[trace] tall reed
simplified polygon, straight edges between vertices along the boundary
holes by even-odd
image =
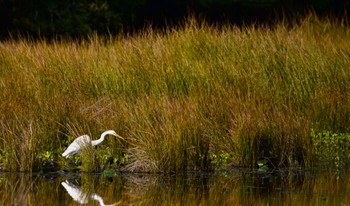
[[[350,57],[349,28],[339,23],[312,16],[287,27],[282,22],[271,28],[253,25],[240,28],[232,26],[216,27],[190,20],[180,27],[163,31],[146,30],[136,36],[103,38],[94,36],[90,39],[77,42],[56,40],[49,43],[44,40],[34,42],[26,40],[0,42],[0,107],[1,119],[0,135],[1,169],[12,170],[32,170],[36,162],[40,165],[42,154],[49,151],[56,160],[63,161],[60,155],[75,137],[88,132],[97,136],[106,129],[114,129],[128,140],[124,143],[110,141],[107,146],[124,158],[124,169],[133,171],[174,172],[186,170],[207,170],[216,168],[215,161],[228,165],[255,166],[258,159],[268,159],[275,167],[308,165],[314,165],[313,147],[310,136],[312,129],[347,133],[350,129],[350,106],[349,102],[350,82]],[[82,127],[78,135],[67,129],[67,125]],[[16,159],[16,164],[11,163],[12,159]],[[107,150],[103,147],[96,150]]]

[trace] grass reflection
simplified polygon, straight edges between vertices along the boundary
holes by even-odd
[[[30,175],[21,173],[0,173],[0,205],[78,205],[76,204],[97,205],[111,204],[118,205],[342,205],[350,204],[349,186],[350,176],[346,171],[326,172],[302,171],[290,171],[267,172],[252,170],[234,170],[214,173],[184,173],[180,175],[144,174],[146,173],[133,174],[129,173],[116,175],[110,178],[99,174],[94,175],[82,173],[69,174],[65,173],[39,174]],[[74,197],[72,190],[78,191],[79,195]]]

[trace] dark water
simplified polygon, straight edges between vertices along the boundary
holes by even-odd
[[[317,171],[283,171],[267,172],[247,170],[232,170],[215,173],[189,173],[178,175],[122,174],[117,174],[113,177],[107,177],[102,174],[86,174],[82,173],[70,174],[64,173],[36,174],[30,175],[26,173],[0,173],[0,205],[77,205],[81,204],[94,205],[114,204],[119,205],[350,205],[350,177],[347,171]]]

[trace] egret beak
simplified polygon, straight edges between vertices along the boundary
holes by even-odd
[[[115,133],[115,136],[121,139],[125,140],[123,137]]]

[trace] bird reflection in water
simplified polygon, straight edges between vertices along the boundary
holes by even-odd
[[[61,183],[68,193],[73,199],[75,201],[81,204],[87,204],[91,198],[92,200],[98,201],[101,206],[111,206],[118,205],[122,202],[115,203],[108,205],[105,204],[102,197],[95,193],[84,192],[80,187],[75,185],[71,183],[66,180],[66,181]]]

